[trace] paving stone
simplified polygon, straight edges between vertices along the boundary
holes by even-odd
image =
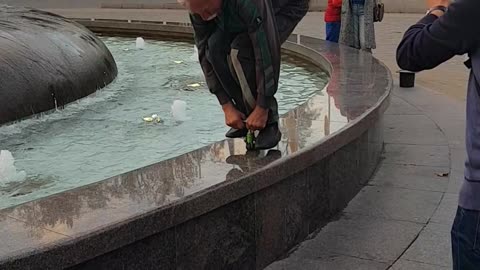
[[[433,96],[436,102],[432,102],[429,104],[424,104],[420,106],[422,112],[423,112],[435,121],[447,120],[449,121],[442,121],[443,124],[447,124],[449,122],[464,122],[466,117],[466,103],[457,101],[443,95]]]
[[[398,97],[394,96],[391,97],[391,102],[389,107],[385,113],[385,115],[416,115],[423,114],[422,112],[402,99]]]
[[[442,199],[442,200],[438,208],[435,212],[431,220],[431,222],[438,223],[446,225],[452,225],[455,217],[458,206],[458,197],[460,197],[456,194],[452,194],[446,193]]]
[[[462,170],[462,172],[456,171],[452,171],[450,174],[449,178],[449,182],[447,188],[447,193],[459,194],[459,192],[464,180],[464,174]]]
[[[375,217],[371,217],[348,214],[344,214],[339,220],[329,223],[317,236],[310,240],[304,242],[300,246],[290,257],[294,259],[310,259],[317,258],[334,253],[364,259],[388,263],[393,263],[416,237],[422,228],[421,224],[409,222],[387,220]]]
[[[440,203],[442,197],[442,193],[436,192],[412,190],[396,188],[372,186],[368,186],[363,188],[360,192],[349,204],[345,210],[345,212],[364,215],[379,217],[387,219],[400,220],[422,223],[427,223]]]
[[[389,270],[449,270],[452,269],[447,267],[441,266],[428,264],[417,262],[410,261],[401,259],[402,260],[397,261]]]
[[[331,269],[340,270],[349,270],[353,269],[358,270],[383,270],[387,268],[388,264],[379,262],[346,256],[340,255],[335,255],[327,255],[314,259],[308,259],[296,260],[288,258],[284,260],[276,262],[264,269],[267,270],[333,270]]]
[[[426,88],[421,86],[417,86],[413,88],[400,88],[396,86],[394,91],[395,95],[403,99],[412,105],[416,107],[424,112],[428,114],[432,114],[440,112],[445,111],[445,116],[453,117],[453,115],[458,115],[459,118],[461,115],[460,113],[454,110],[448,110],[449,106],[455,105],[457,104],[452,104],[452,99],[433,90],[431,90],[436,88]]]
[[[450,153],[451,165],[452,170],[459,171],[463,172],[463,171],[465,167],[465,162],[467,155],[466,150],[462,149],[450,149]]]
[[[385,134],[385,143],[413,144],[416,145],[448,145],[448,141],[443,133],[431,119],[423,115],[385,115],[385,126],[384,130]]]
[[[461,149],[465,149],[465,129],[466,131],[465,113],[463,113],[463,119],[455,119],[443,118],[435,115],[433,119],[440,128],[446,137],[448,141],[450,148]]]
[[[429,223],[416,240],[406,252],[402,259],[447,267],[451,267],[452,263],[451,254],[450,232],[452,226],[434,223]]]
[[[416,190],[421,190],[443,192],[445,191],[449,182],[449,177],[440,177],[436,174],[449,172],[449,167],[439,167],[417,166],[406,165],[388,164],[381,164],[373,178],[369,184],[372,185],[390,187],[397,187]]]
[[[422,108],[431,104],[440,105],[444,104],[450,100],[439,93],[429,89],[419,86],[411,88],[401,88],[396,84],[394,91],[394,93],[396,96],[401,98],[413,106],[423,111]]]
[[[384,156],[385,158],[383,162],[387,164],[401,164],[406,165],[429,166],[434,166],[445,167],[449,166],[450,162],[448,156],[449,150],[448,146],[434,146],[412,145],[390,144],[386,144]]]

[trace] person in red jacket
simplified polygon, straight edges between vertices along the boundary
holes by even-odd
[[[342,4],[342,0],[328,0],[327,8],[325,13],[326,31],[326,40],[332,42],[338,43],[341,27],[341,16]]]

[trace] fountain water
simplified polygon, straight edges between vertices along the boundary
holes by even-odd
[[[115,82],[89,97],[70,104],[64,108],[58,104],[59,110],[50,114],[0,126],[0,148],[11,150],[2,154],[2,166],[0,194],[0,209],[99,181],[191,151],[223,139],[227,128],[224,122],[224,116],[215,97],[210,93],[196,59],[191,61],[193,49],[190,43],[147,40],[148,45],[143,50],[132,48],[136,39],[110,37],[102,39],[115,57],[119,70],[119,75]],[[281,113],[285,113],[303,103],[316,92],[322,90],[327,81],[325,73],[307,69],[296,62],[289,60],[282,63],[282,78],[277,96]],[[28,171],[27,181],[11,182],[25,177],[25,173],[17,171]],[[11,155],[15,156],[15,168]],[[188,125],[180,123],[188,120]]]
[[[15,166],[14,165],[15,161],[11,152],[6,150],[1,150],[0,153],[0,185],[3,183],[22,181],[26,179],[26,173],[23,171],[17,172],[17,170]]]
[[[193,61],[198,61],[198,49],[196,45],[194,45],[194,52],[191,57],[190,59]]]
[[[143,38],[141,37],[137,37],[136,42],[136,48],[139,49],[144,49],[145,47],[145,42]]]
[[[187,103],[184,101],[179,100],[175,100],[173,103],[173,105],[171,107],[172,114],[174,119],[178,122],[182,122],[188,120],[187,114],[186,109],[187,111]]]

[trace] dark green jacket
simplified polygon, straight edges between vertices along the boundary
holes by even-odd
[[[217,96],[221,104],[227,103],[229,99],[226,93],[215,74],[211,65],[206,58],[206,51],[209,37],[218,27],[227,33],[233,34],[248,32],[252,42],[254,50],[256,67],[257,96],[257,104],[262,107],[266,108],[268,98],[273,96],[277,91],[280,71],[280,60],[281,43],[285,41],[280,39],[276,22],[275,13],[281,14],[283,9],[285,15],[295,14],[291,7],[300,7],[297,2],[305,2],[308,10],[308,1],[298,0],[273,0],[275,3],[273,7],[271,0],[224,0],[222,11],[215,20],[207,21],[203,21],[200,16],[194,15],[190,16],[195,33],[195,41],[198,48],[200,64],[205,75],[206,81],[210,91]],[[303,5],[296,18],[286,18],[292,21],[293,28],[306,13],[305,5]]]

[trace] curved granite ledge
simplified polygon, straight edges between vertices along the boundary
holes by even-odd
[[[33,9],[0,5],[0,125],[22,119],[32,115],[60,108],[69,103],[89,95],[113,81],[117,74],[117,66],[111,54],[104,44],[90,31],[81,25],[65,18],[48,12]]]
[[[0,251],[0,269],[48,269],[55,268],[90,269],[233,269],[261,269],[282,255],[312,232],[319,228],[343,208],[368,180],[377,165],[383,146],[382,114],[388,106],[392,80],[389,70],[369,54],[304,36],[294,36],[283,46],[286,51],[313,63],[328,72],[331,78],[325,92],[318,93],[304,104],[282,116],[281,124],[284,135],[277,151],[246,153],[242,140],[225,140],[171,159],[87,186],[0,211],[0,237],[3,241]],[[80,22],[96,32],[119,35],[135,35],[140,32],[149,34],[144,36],[156,38],[191,38],[191,31],[187,26],[152,23],[84,20]],[[332,108],[340,114],[333,114]]]

